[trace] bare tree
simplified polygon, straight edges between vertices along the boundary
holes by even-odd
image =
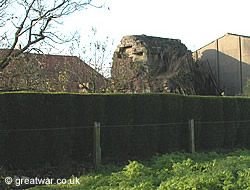
[[[10,64],[11,60],[16,59],[24,52],[29,52],[33,50],[40,51],[41,49],[36,47],[39,45],[46,46],[50,46],[55,43],[62,43],[71,39],[66,39],[64,35],[60,32],[55,29],[58,24],[62,24],[62,19],[66,16],[71,14],[77,11],[82,10],[90,6],[95,6],[92,4],[92,0],[52,0],[48,1],[44,0],[0,0],[0,24],[1,30],[0,35],[1,39],[1,46],[9,49],[8,53],[0,60],[0,70],[4,69]],[[19,50],[15,50],[19,44]],[[6,30],[2,30],[3,28]]]
[[[114,45],[113,40],[108,37],[110,36],[106,36],[103,40],[98,40],[98,32],[96,28],[92,27],[92,29],[91,33],[88,37],[88,41],[83,42],[79,33],[78,34],[78,35],[72,43],[69,50],[71,55],[76,55],[87,64],[91,67],[92,67],[95,72],[89,70],[87,74],[90,78],[88,82],[88,84],[84,84],[79,81],[80,85],[81,86],[87,90],[89,92],[93,92],[91,93],[97,92],[98,86],[100,82],[100,75],[104,76],[107,78],[109,78],[111,74],[111,68],[112,50]],[[107,79],[103,85],[103,91],[107,92],[109,87],[110,89],[110,81]],[[76,75],[78,74],[73,74]]]

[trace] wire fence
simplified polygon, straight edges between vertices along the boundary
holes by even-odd
[[[250,120],[240,120],[236,121],[196,121],[196,123],[201,124],[226,124],[241,123],[250,123]]]
[[[61,160],[62,157],[72,157],[72,159],[94,159],[95,165],[98,160],[108,159],[113,160],[127,160],[135,157],[148,158],[157,153],[161,153],[181,151],[191,152],[223,149],[250,148],[250,120],[228,121],[197,121],[191,120],[184,122],[153,123],[147,124],[114,124],[100,123],[97,125],[76,126],[60,127],[55,124],[56,127],[37,128],[33,128],[11,129],[0,129],[0,145],[1,149],[6,149],[2,154],[3,161],[7,161],[14,162],[8,158],[16,159],[16,156],[10,152],[19,152],[19,158],[24,155],[28,155],[34,160],[38,160],[42,158],[45,160]],[[54,155],[53,158],[45,159],[47,155]],[[21,158],[20,163],[24,162]]]
[[[158,127],[165,126],[172,126],[185,125],[189,124],[189,121],[185,122],[177,122],[167,123],[163,123],[157,124],[159,123],[143,124],[129,124],[111,125],[104,125],[106,124],[99,126],[102,128],[113,128],[132,127],[155,127],[160,126]],[[67,127],[41,128],[32,129],[28,128],[24,129],[12,129],[0,130],[0,134],[2,132],[18,132],[37,131],[45,131],[62,130],[66,130],[85,129],[89,129],[94,127],[94,125],[90,125],[88,126],[69,127]],[[210,125],[212,126],[218,124],[245,124],[249,123],[250,125],[250,120],[243,120],[241,121],[195,121],[195,124],[202,125]]]

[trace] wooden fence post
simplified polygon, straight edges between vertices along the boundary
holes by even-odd
[[[94,122],[94,148],[93,152],[94,156],[94,164],[96,170],[101,164],[101,153],[100,138],[100,122]]]
[[[189,121],[189,125],[190,137],[190,149],[193,154],[195,151],[195,133],[194,126],[195,128],[194,119],[192,119]]]

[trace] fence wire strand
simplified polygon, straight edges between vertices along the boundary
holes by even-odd
[[[72,127],[56,128],[48,128],[32,129],[18,129],[4,130],[0,130],[0,132],[20,132],[35,131],[46,131],[61,130],[67,130],[80,129],[84,129],[93,128],[93,126],[84,126],[80,127]]]
[[[179,122],[177,123],[169,123],[153,124],[142,124],[126,125],[101,125],[101,128],[114,128],[129,127],[145,127],[150,126],[154,127],[155,125],[155,127],[160,126],[177,125],[181,125],[188,124],[188,122]]]
[[[228,124],[233,123],[231,124],[240,123],[246,123],[250,122],[250,120],[244,120],[240,121],[217,121],[207,122],[195,121],[196,124]]]
[[[44,131],[63,130],[68,130],[83,129],[87,129],[94,128],[94,124],[93,126],[89,126],[71,127],[63,127],[49,128],[31,129],[12,129],[0,130],[0,134],[2,132],[19,132],[38,131]],[[190,123],[188,122],[178,122],[174,123],[169,123],[151,124],[139,124],[125,125],[127,124],[119,125],[104,125],[106,124],[99,126],[102,128],[113,128],[132,127],[151,127],[176,125],[187,125]],[[250,120],[244,120],[242,121],[215,121],[209,122],[195,121],[195,124],[225,124],[246,123],[250,123]]]

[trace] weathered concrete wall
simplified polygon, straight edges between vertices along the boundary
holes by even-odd
[[[114,89],[119,92],[156,92],[169,91],[174,90],[175,87],[171,83],[171,78],[175,77],[178,73],[180,67],[184,67],[182,66],[193,62],[191,52],[187,50],[186,46],[179,41],[181,40],[162,38],[143,35],[135,35],[133,36],[126,36],[121,40],[121,44],[119,45],[114,53],[113,60],[112,69],[111,73]]]
[[[243,90],[250,75],[250,39],[249,37],[231,34],[226,34],[226,35],[214,41],[208,45],[192,53],[195,60],[206,61],[208,60],[211,67],[214,75],[220,88],[224,90],[225,95],[238,95],[242,94]]]

